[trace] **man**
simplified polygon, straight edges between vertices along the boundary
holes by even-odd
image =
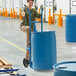
[[[25,23],[21,25],[21,30],[24,32],[26,32],[26,36],[27,38],[26,39],[27,43],[27,47],[30,47],[30,43],[29,32],[29,27],[30,29],[29,24],[29,14],[26,8],[25,7],[22,13],[23,19],[23,23]],[[37,10],[32,8],[34,1],[35,0],[27,0],[27,5],[28,3],[27,8],[30,10],[31,14],[31,21],[35,21],[35,18],[41,18],[41,15],[37,13],[39,12],[35,11]],[[28,66],[30,59],[30,54],[28,50],[26,50],[26,55],[23,62],[25,67],[29,67]],[[33,30],[34,24],[32,22],[31,27],[32,32]]]

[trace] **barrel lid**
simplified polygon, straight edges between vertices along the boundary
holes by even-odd
[[[59,63],[54,65],[54,69],[59,70],[67,71],[71,71],[76,72],[76,61],[71,61],[73,62],[65,62]]]

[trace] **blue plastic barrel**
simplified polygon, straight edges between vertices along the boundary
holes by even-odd
[[[46,70],[53,69],[53,65],[55,64],[57,60],[56,53],[56,42],[55,31],[52,31],[48,32],[33,32],[31,37],[31,41],[32,53],[32,60],[31,58],[32,63],[31,67],[35,70]]]
[[[66,62],[55,64],[54,67],[55,71],[54,72],[54,76],[76,76],[76,61],[71,61],[73,62]]]
[[[76,15],[66,15],[66,23],[64,24],[66,24],[65,28],[66,40],[68,42],[76,42]]]

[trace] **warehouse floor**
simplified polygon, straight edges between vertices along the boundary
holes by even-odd
[[[22,63],[23,61],[24,56],[25,58],[25,52],[24,54],[26,42],[26,34],[20,31],[20,28],[19,28],[21,21],[17,19],[13,20],[14,19],[6,19],[2,18],[1,20],[0,18],[0,24],[1,22],[0,27],[0,56],[4,58],[8,61],[14,66],[12,67],[18,68],[20,69],[19,73],[26,74],[28,75],[26,76],[53,76],[53,72],[52,70],[46,71],[36,71],[32,70],[29,66],[26,70],[24,67]],[[56,25],[49,25],[46,23],[44,23],[44,31],[56,31],[57,48],[57,58],[58,62],[68,61],[72,61],[76,60],[76,43],[66,43],[65,38],[65,27],[58,27],[56,23]],[[38,24],[37,28],[40,30],[40,24]]]

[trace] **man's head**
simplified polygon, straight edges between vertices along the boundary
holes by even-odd
[[[34,6],[33,5],[34,0],[27,0],[28,6],[30,7]]]

